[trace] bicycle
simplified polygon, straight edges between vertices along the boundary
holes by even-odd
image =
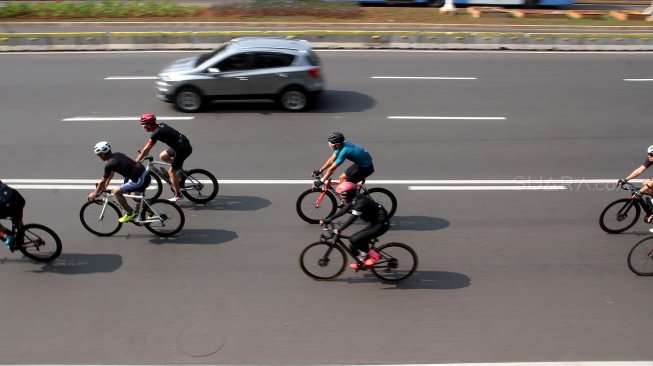
[[[653,276],[653,241],[647,242],[653,239],[653,237],[647,237],[634,245],[628,255],[628,260],[627,260],[629,269],[634,273],[640,276]]]
[[[62,242],[58,235],[51,229],[43,225],[35,223],[26,224],[20,227],[16,227],[12,222],[12,227],[11,232],[15,240],[10,249],[12,253],[17,250],[27,257],[38,262],[49,262],[59,257],[62,251]]]
[[[296,210],[301,219],[311,224],[317,224],[321,220],[335,213],[337,207],[341,207],[345,204],[340,198],[335,189],[339,182],[334,182],[330,179],[320,187],[315,186],[301,193],[296,202]],[[364,179],[358,186],[358,192],[371,197],[386,208],[389,218],[395,214],[397,207],[397,200],[393,193],[387,189],[381,187],[367,188]],[[319,175],[313,175],[314,178],[319,178]]]
[[[320,234],[320,241],[310,244],[301,252],[299,260],[302,271],[308,276],[316,280],[331,280],[342,274],[347,264],[347,253],[358,265],[358,271],[370,269],[375,276],[385,281],[394,282],[402,281],[410,276],[416,271],[418,264],[418,258],[416,252],[408,245],[394,242],[381,245],[377,247],[378,238],[372,240],[370,247],[382,256],[374,265],[367,267],[342,240],[350,237],[343,235],[333,235],[334,224],[330,223],[326,227],[327,234]]]
[[[138,226],[143,226],[151,232],[157,235],[165,237],[171,236],[177,233],[183,228],[185,221],[185,216],[183,212],[175,203],[161,199],[152,200],[144,199],[142,195],[138,194],[125,194],[124,197],[130,198],[134,198],[139,200],[134,211],[137,213],[136,217],[129,222]],[[80,209],[80,220],[85,228],[90,232],[99,236],[110,236],[118,232],[124,223],[118,222],[119,218],[123,215],[119,209],[120,205],[116,202],[115,197],[109,189],[104,189],[101,194],[101,199],[96,198],[92,201],[86,202]]]
[[[182,168],[178,170],[178,177],[180,181],[181,192],[191,201],[197,203],[207,203],[217,196],[219,189],[219,184],[215,176],[207,170],[201,169],[193,169],[187,170]],[[171,164],[160,161],[154,161],[152,155],[142,158],[141,163],[146,162],[146,168],[149,172],[154,184],[149,185],[153,188],[146,191],[145,198],[150,200],[154,200],[159,198],[163,191],[163,182],[167,183],[172,191],[172,185],[169,177],[168,170]],[[124,183],[129,180],[125,177]]]
[[[632,196],[638,189],[632,184],[627,182],[621,185],[622,189],[630,191],[632,197],[619,199],[609,204],[600,214],[599,223],[600,227],[606,232],[611,234],[615,234],[623,232],[634,226],[640,216],[642,209],[645,213],[645,218],[653,214],[653,205],[649,197],[640,197],[633,200]]]

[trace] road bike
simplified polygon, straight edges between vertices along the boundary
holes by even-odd
[[[647,237],[633,246],[628,255],[628,260],[627,260],[629,269],[634,273],[640,276],[653,276],[653,237]]]
[[[146,199],[140,194],[125,194],[124,197],[137,199],[138,201],[134,210],[137,214],[135,218],[129,222],[138,226],[143,226],[152,233],[164,237],[171,236],[177,233],[183,228],[185,221],[185,215],[176,203],[161,199],[152,200]],[[109,189],[104,189],[100,197],[86,203],[80,209],[80,219],[83,226],[90,232],[99,236],[110,236],[118,232],[124,224],[118,221],[123,215],[119,204]]]
[[[376,246],[378,239],[373,239],[370,247],[382,256],[374,265],[367,267],[363,262],[342,239],[348,239],[350,236],[340,235],[334,235],[333,231],[334,225],[331,223],[326,225],[325,233],[320,234],[320,241],[310,244],[301,252],[299,260],[302,271],[308,276],[316,280],[332,280],[341,274],[347,266],[347,254],[358,264],[359,271],[370,269],[373,274],[384,281],[397,282],[406,279],[416,271],[418,264],[418,258],[416,252],[408,245],[394,242]]]
[[[325,218],[335,213],[337,207],[341,207],[345,204],[340,198],[335,189],[339,182],[334,182],[330,179],[320,187],[315,186],[301,193],[296,202],[296,210],[299,216],[308,223],[313,224],[318,224],[320,220]],[[393,193],[387,189],[380,187],[367,188],[364,179],[358,186],[358,192],[370,196],[378,203],[384,206],[388,213],[389,218],[395,214],[397,207],[397,200]],[[319,176],[314,175],[313,178],[319,178]]]
[[[633,184],[627,182],[621,185],[622,189],[630,191],[630,197],[619,199],[609,204],[601,213],[599,220],[600,227],[606,232],[611,234],[615,234],[623,232],[635,225],[643,210],[645,214],[644,219],[653,214],[653,206],[649,197],[632,198],[633,194],[638,190]]]
[[[12,224],[11,232],[15,240],[10,248],[11,252],[18,250],[27,257],[38,262],[49,262],[59,257],[62,251],[62,242],[58,235],[51,229],[43,225],[35,223],[31,223],[18,227]]]
[[[207,170],[201,169],[191,169],[187,170],[182,168],[177,171],[180,182],[180,189],[186,199],[196,203],[207,203],[217,196],[219,189],[219,184],[215,176]],[[169,177],[168,170],[171,164],[160,161],[154,161],[152,155],[142,158],[141,163],[145,163],[153,182],[145,193],[145,199],[154,200],[159,198],[163,191],[163,181],[172,189],[172,185]],[[125,177],[124,183],[129,180]]]

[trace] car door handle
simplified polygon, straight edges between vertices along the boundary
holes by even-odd
[[[237,77],[238,81],[239,80],[247,81],[248,79],[248,77]]]
[[[285,73],[277,73],[277,76],[282,77],[287,77],[289,76]]]

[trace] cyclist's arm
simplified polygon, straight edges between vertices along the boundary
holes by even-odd
[[[642,165],[641,165],[628,175],[625,179],[625,180],[629,180],[638,176],[644,172],[647,168],[646,166]]]
[[[149,139],[145,146],[142,148],[140,154],[136,157],[135,161],[138,162],[140,162],[143,158],[143,157],[147,156],[149,152],[155,144],[156,142],[151,139]]]
[[[104,177],[100,180],[96,186],[96,187],[95,191],[87,196],[88,200],[91,200],[99,195],[108,185],[114,174],[115,173],[111,173],[108,177]]]
[[[339,233],[343,231],[348,227],[359,217],[356,213],[356,211],[354,211],[347,220],[343,224],[342,223],[338,229],[338,231]]]
[[[337,218],[341,217],[342,216],[348,212],[353,206],[351,202],[346,204],[336,212],[332,215],[324,219],[325,222],[330,222]]]

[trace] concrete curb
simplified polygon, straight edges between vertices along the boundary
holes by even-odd
[[[284,30],[264,31],[252,30],[248,31],[133,32],[86,32],[64,33],[0,33],[0,52],[43,51],[106,51],[129,50],[208,50],[235,37],[254,36],[263,36],[305,39],[322,49],[414,49],[437,50],[445,49],[458,50],[546,50],[569,51],[653,51],[653,33],[547,33],[525,32],[452,32],[430,31],[372,31],[320,30]]]

